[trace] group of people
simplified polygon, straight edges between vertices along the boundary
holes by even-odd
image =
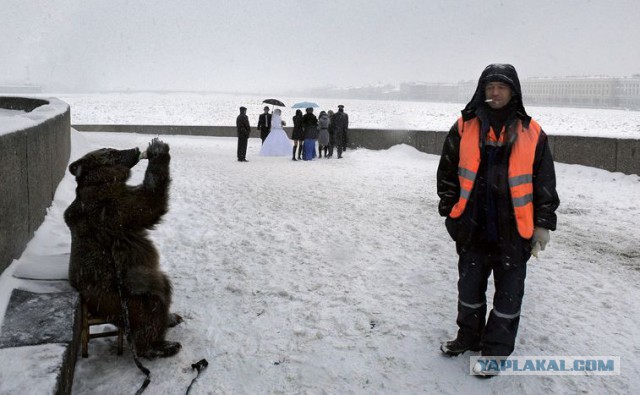
[[[332,158],[336,148],[337,158],[341,159],[347,145],[348,137],[349,119],[343,105],[339,105],[336,113],[330,110],[326,112],[321,110],[317,118],[312,107],[306,108],[304,115],[299,108],[293,118],[293,127],[291,140],[282,127],[287,125],[281,118],[281,110],[276,108],[271,115],[268,105],[264,107],[264,112],[259,116],[257,126],[262,142],[260,156],[284,156],[291,155],[293,161],[302,160],[308,161],[318,157]],[[240,107],[240,113],[236,120],[238,139],[237,158],[239,162],[247,162],[246,157],[247,145],[251,130],[245,107]],[[316,152],[316,142],[319,146]]]
[[[438,212],[445,218],[445,228],[455,243],[458,255],[457,310],[457,336],[452,340],[441,343],[440,349],[445,355],[456,356],[471,350],[481,352],[481,360],[473,366],[473,372],[482,377],[490,377],[497,372],[488,370],[486,361],[507,358],[514,350],[519,325],[528,261],[545,248],[550,239],[550,232],[556,229],[556,211],[560,203],[556,188],[554,164],[547,137],[539,124],[527,114],[523,103],[521,86],[515,68],[507,64],[490,64],[481,74],[475,93],[447,135],[437,171],[437,192],[440,199]],[[321,113],[317,120],[311,108],[303,115],[299,110],[294,117],[293,145],[293,161],[301,155],[307,160],[313,157],[316,139],[320,145],[320,156],[331,157],[335,145],[341,158],[348,125],[348,118],[340,105],[337,114]],[[494,277],[495,290],[492,309],[487,316],[486,290],[491,273]],[[259,123],[265,145],[270,135],[264,128],[269,118],[267,108]],[[249,127],[246,119],[242,131],[248,136]],[[280,128],[279,113],[274,116]]]

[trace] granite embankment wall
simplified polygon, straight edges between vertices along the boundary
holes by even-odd
[[[0,109],[15,115],[2,117],[0,131],[0,274],[15,259],[19,258],[27,244],[45,218],[47,208],[51,205],[56,189],[66,170],[70,153],[70,109],[67,104],[57,99],[42,99],[11,97],[0,97]]]
[[[567,136],[549,136],[550,147],[555,161],[563,163],[583,165],[626,174],[640,174],[640,140]],[[440,155],[447,132],[437,131],[363,129],[362,129],[349,129],[349,148],[387,149],[396,144],[406,144],[426,153]],[[236,128],[228,126],[184,126],[142,125],[73,125],[77,130],[86,131],[118,132],[152,134],[171,134],[230,137],[236,137]],[[290,128],[285,128],[288,134],[292,134]],[[254,130],[251,137],[258,137]]]
[[[4,271],[14,259],[20,258],[27,244],[42,223],[53,200],[58,185],[64,176],[70,155],[70,106],[56,98],[44,99],[17,97],[0,97],[0,170],[2,178],[0,182],[0,274]],[[79,295],[64,282],[50,282],[50,293],[37,293],[19,289],[2,289],[3,293],[11,292],[6,310],[0,305],[0,311],[6,312],[0,320],[0,393],[44,393],[67,394],[71,393],[79,336],[80,321],[79,308]],[[28,280],[24,280],[20,287],[30,287]],[[53,291],[58,287],[63,287],[63,291]]]

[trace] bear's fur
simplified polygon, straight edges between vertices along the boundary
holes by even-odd
[[[90,313],[105,317],[118,326],[126,326],[123,306],[127,309],[131,337],[138,355],[150,358],[172,356],[181,349],[180,343],[164,341],[167,328],[181,322],[181,317],[168,313],[172,295],[172,286],[167,276],[160,270],[158,252],[149,238],[147,231],[153,228],[168,210],[170,177],[169,170],[169,146],[156,138],[152,140],[146,152],[148,163],[143,183],[137,186],[126,185],[131,169],[140,159],[140,152],[137,148],[129,150],[101,149],[89,153],[71,164],[68,169],[76,178],[77,186],[75,199],[65,211],[64,218],[71,231],[71,251],[69,271],[69,281],[80,293],[87,305]]]

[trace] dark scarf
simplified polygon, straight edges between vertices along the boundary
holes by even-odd
[[[477,111],[479,117],[481,122],[481,143],[483,160],[486,162],[486,189],[485,193],[486,205],[486,238],[488,242],[495,243],[499,241],[498,209],[498,204],[495,187],[497,188],[496,184],[500,182],[497,178],[498,171],[498,167],[505,166],[508,159],[506,154],[509,150],[507,146],[497,147],[485,144],[490,127],[493,128],[496,139],[499,139],[501,130],[505,125],[509,125],[515,120],[517,111],[517,105],[512,101],[501,109],[493,109],[484,103]],[[505,144],[509,138],[504,138]]]

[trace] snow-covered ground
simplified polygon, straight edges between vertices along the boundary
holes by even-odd
[[[239,106],[246,106],[251,125],[255,128],[258,116],[262,111],[264,97],[251,95],[176,93],[166,94],[152,93],[73,94],[43,95],[58,97],[71,105],[72,124],[224,125],[234,125]],[[282,109],[282,118],[291,126],[291,119],[295,112],[290,106],[297,102],[310,100],[319,104],[316,114],[321,110],[337,110],[337,104],[343,104],[350,117],[351,127],[360,128],[427,130],[443,131],[449,129],[464,106],[460,103],[439,103],[396,101],[326,99],[309,97],[276,97],[289,106]],[[591,136],[640,139],[640,111],[636,111],[527,106],[528,113],[534,117],[548,134]]]
[[[439,343],[456,335],[456,252],[437,213],[435,174],[438,158],[401,145],[385,151],[348,150],[344,159],[292,162],[287,158],[259,157],[259,139],[250,139],[247,164],[236,162],[234,138],[161,136],[172,147],[171,209],[152,236],[160,252],[163,267],[174,283],[174,311],[184,315],[185,323],[169,331],[168,338],[183,343],[183,351],[173,358],[143,362],[153,373],[148,393],[183,393],[195,375],[189,365],[205,357],[209,363],[191,393],[255,394],[260,393],[403,393],[636,393],[640,388],[639,336],[640,230],[636,221],[640,214],[640,178],[576,165],[557,164],[558,188],[561,199],[558,227],[547,250],[530,263],[516,355],[612,355],[621,356],[621,376],[502,376],[485,382],[469,375],[469,354],[455,358],[441,356]],[[113,338],[91,340],[89,359],[78,358],[73,389],[78,393],[134,393],[144,379],[127,352],[118,358]],[[68,252],[70,238],[61,216],[74,194],[75,182],[68,173],[59,187],[45,222],[24,254]],[[144,148],[152,137],[144,134],[72,133],[73,159],[97,147]],[[4,274],[0,280],[3,290],[20,285],[21,281]],[[130,183],[140,183],[146,164],[140,162]],[[21,269],[18,261],[7,272]],[[0,306],[6,305],[6,296],[0,296]]]
[[[540,259],[530,261],[519,336],[514,356],[571,355],[621,356],[620,376],[502,376],[485,382],[469,375],[469,353],[455,359],[441,356],[439,343],[455,336],[457,261],[454,247],[437,212],[435,173],[439,158],[402,145],[384,151],[348,150],[344,159],[292,162],[288,158],[258,157],[260,139],[249,139],[248,163],[237,163],[235,138],[161,136],[171,147],[171,209],[152,236],[161,254],[162,266],[174,283],[174,311],[184,315],[185,323],[169,331],[168,338],[183,343],[183,350],[173,358],[143,362],[153,372],[148,394],[183,393],[193,378],[191,364],[205,357],[209,363],[191,393],[251,394],[274,393],[344,394],[485,393],[637,393],[640,389],[640,315],[640,245],[640,202],[640,177],[574,165],[556,164],[561,205],[558,211],[558,228]],[[112,100],[57,96],[71,104],[73,123],[233,124],[238,106],[252,104],[252,127],[262,106],[259,100],[230,99],[227,108],[190,105],[175,113],[171,106],[145,107],[149,98],[163,95],[144,95],[133,103],[130,95],[119,95],[127,108]],[[70,237],[61,215],[74,197],[75,182],[68,172],[58,188],[48,215],[21,258],[0,276],[0,322],[11,290],[16,287],[46,290],[49,285],[10,277],[15,272],[53,278],[66,274],[59,263],[45,269],[28,264],[37,256],[59,257],[69,251]],[[127,352],[118,358],[113,338],[91,340],[89,359],[78,358],[73,389],[76,394],[134,393],[144,379]],[[402,106],[418,108],[426,103],[400,104],[380,102],[379,114],[370,107],[364,113],[356,108],[365,101],[344,101],[354,127],[382,127],[390,124],[400,109],[406,128],[445,130],[456,118],[461,105],[440,105],[442,125],[435,124],[436,116],[419,116]],[[154,135],[72,132],[72,160],[97,147],[144,148]],[[544,128],[569,122],[564,115],[583,111],[602,121],[604,129],[619,135],[639,126],[637,112],[546,108],[563,115],[540,121]],[[135,168],[131,183],[140,183],[145,167],[144,160]],[[568,123],[566,130],[582,131],[580,122]],[[541,108],[527,108],[538,120]],[[375,126],[367,114],[382,122]]]

